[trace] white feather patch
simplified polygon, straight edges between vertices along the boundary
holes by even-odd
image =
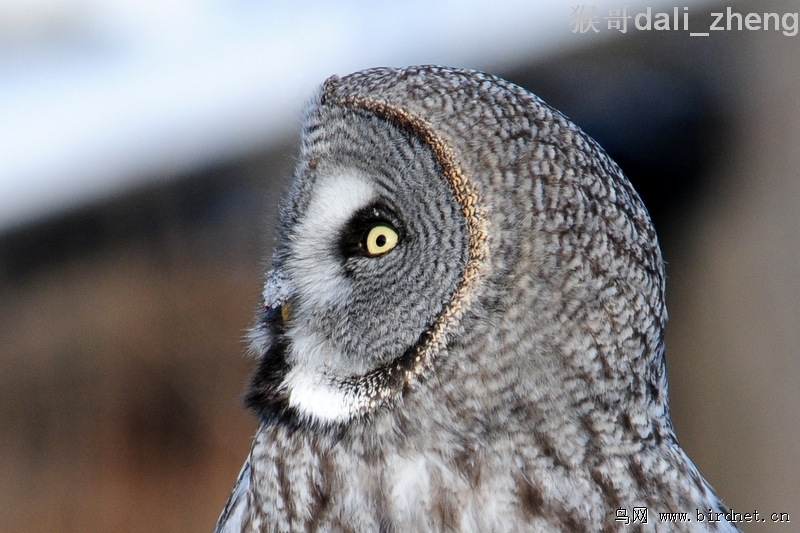
[[[304,218],[299,221],[291,236],[290,252],[283,270],[288,274],[297,301],[296,316],[288,332],[291,349],[288,359],[291,368],[280,387],[288,393],[290,406],[296,409],[301,416],[325,424],[347,421],[368,403],[368,398],[356,394],[353,388],[341,382],[343,369],[335,367],[335,361],[341,360],[327,341],[308,331],[304,319],[304,314],[331,307],[338,300],[347,296],[349,287],[337,255],[338,237],[342,229],[357,211],[369,205],[376,196],[375,188],[366,177],[351,169],[339,174],[320,175]]]
[[[282,385],[289,393],[289,405],[295,408],[301,415],[313,420],[324,423],[334,423],[348,421],[362,402],[344,386],[337,386],[322,375],[295,366],[287,375]]]
[[[338,237],[340,232],[356,212],[371,203],[376,195],[373,185],[355,171],[350,171],[346,173],[322,177],[321,182],[317,184],[305,215],[294,230],[291,237],[291,252],[287,260],[286,268],[299,298],[308,307],[325,307],[338,298],[343,297],[347,287],[340,261],[337,256]]]

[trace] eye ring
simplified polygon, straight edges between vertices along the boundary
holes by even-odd
[[[370,257],[375,257],[383,255],[395,248],[399,240],[399,236],[396,230],[387,223],[376,223],[369,228],[364,234],[362,245],[366,253]]]

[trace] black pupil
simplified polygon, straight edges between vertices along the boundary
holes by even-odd
[[[385,246],[386,242],[386,237],[383,233],[376,238],[376,243],[378,247],[382,247]]]

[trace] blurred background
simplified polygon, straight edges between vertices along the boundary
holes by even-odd
[[[270,252],[278,200],[293,167],[304,101],[327,76],[377,66],[438,63],[490,71],[533,90],[596,138],[631,177],[654,218],[668,265],[667,361],[673,419],[680,442],[726,503],[740,513],[758,510],[765,523],[742,525],[745,531],[794,531],[800,519],[800,191],[800,54],[796,2],[627,1],[626,17],[651,10],[652,30],[637,30],[632,19],[606,19],[622,6],[507,0],[491,2],[305,2],[302,6],[249,0],[0,0],[0,531],[211,531],[249,448],[256,421],[240,404],[254,362],[246,358],[243,334],[258,303],[262,273]],[[709,30],[715,12],[778,14],[781,28]],[[655,30],[656,13],[681,13],[679,30]],[[771,513],[788,513],[792,523],[771,523]]]

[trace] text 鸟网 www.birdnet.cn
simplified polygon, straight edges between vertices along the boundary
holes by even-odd
[[[659,523],[670,522],[675,523],[698,522],[712,523],[717,522],[744,523],[762,523],[767,522],[788,524],[792,521],[789,513],[781,512],[762,513],[757,510],[750,512],[740,512],[732,510],[725,512],[716,511],[712,509],[703,510],[695,509],[691,512],[659,512],[655,513],[643,507],[618,508],[615,513],[615,521],[625,525],[634,524],[644,524],[651,523],[655,518]]]

